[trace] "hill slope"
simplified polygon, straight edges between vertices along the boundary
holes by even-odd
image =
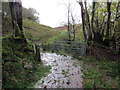
[[[43,43],[55,41],[57,40],[59,41],[63,41],[68,40],[68,35],[67,30],[63,28],[59,29],[55,28],[51,28],[51,27],[40,24],[39,23],[28,20],[24,20],[23,23],[24,28],[26,36],[32,43],[41,43],[45,42]],[[79,27],[76,32],[76,37],[75,41],[82,41],[83,39],[83,33],[81,29],[80,30],[80,26],[78,23],[77,27]]]
[[[23,26],[25,30],[26,37],[33,43],[39,43],[37,42],[42,43],[43,42],[47,42],[47,40],[57,34],[59,34],[59,31],[57,31],[52,28],[48,26],[42,25],[36,22],[25,20],[23,22]]]

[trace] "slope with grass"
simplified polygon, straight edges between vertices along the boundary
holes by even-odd
[[[67,30],[62,29],[62,30],[57,29],[49,27],[50,26],[47,26],[40,24],[39,23],[28,20],[24,20],[23,24],[25,31],[26,37],[33,43],[50,43],[56,41],[67,41],[68,39],[68,35]],[[83,34],[81,29],[80,29],[76,31],[76,37],[75,41],[83,41]]]
[[[61,31],[62,32],[61,35],[57,36],[59,37],[56,36],[52,38],[59,40],[63,40],[64,41],[65,40],[66,42],[69,38],[68,36],[68,32],[67,28],[68,30],[67,26],[59,26],[61,27],[57,27],[54,29]],[[84,41],[83,33],[82,29],[81,24],[76,24],[75,27],[76,27],[75,36],[75,41]],[[73,38],[72,31],[71,33],[71,37]]]
[[[27,20],[25,20],[24,19],[23,24],[25,31],[26,37],[33,43],[40,43],[47,42],[47,40],[55,35],[59,34],[60,31],[59,30],[57,31],[52,28],[48,26],[43,25],[36,22],[31,21]]]
[[[2,83],[3,88],[23,88],[32,87],[38,80],[44,76],[49,72],[50,68],[49,66],[44,66],[40,61],[36,61],[35,58],[34,50],[33,49],[32,44],[24,44],[26,43],[22,42],[20,38],[19,39],[17,38],[13,38],[9,35],[10,36],[4,36],[2,39],[2,65],[3,69],[2,67],[3,79],[3,85]]]

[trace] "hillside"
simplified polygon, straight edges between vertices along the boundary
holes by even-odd
[[[66,26],[59,26],[54,28],[56,30],[68,30],[68,27]],[[81,26],[81,24],[77,24],[75,25],[77,29],[77,31],[80,30]]]
[[[23,20],[23,26],[25,33],[26,37],[30,42],[35,43],[41,43],[45,42],[44,43],[53,41],[58,40],[58,41],[62,40],[65,41],[63,40],[68,40],[68,38],[67,27],[63,26],[58,27],[54,28],[52,28],[48,26],[40,24],[34,21],[28,20]],[[7,23],[7,21],[5,25],[4,23],[2,30],[3,28],[3,36],[8,35],[12,33],[12,27],[11,23]],[[83,40],[83,35],[82,31],[80,27],[80,24],[75,25],[78,27],[76,33],[76,39],[74,40],[78,41]],[[8,18],[9,22],[10,22],[10,21]],[[7,27],[7,31],[6,29]]]
[[[27,20],[25,20],[23,21],[23,25],[25,32],[26,36],[31,42],[35,43],[39,42],[40,43],[45,42],[50,38],[57,34],[59,34],[59,31],[57,31],[52,28],[48,26],[43,25],[36,22],[31,21]]]
[[[28,20],[24,20],[23,23],[24,30],[27,38],[29,40],[33,43],[48,43],[54,41],[67,41],[68,39],[68,35],[67,30],[63,27],[51,28],[51,27],[40,24],[39,23]],[[76,32],[76,38],[75,40],[77,41],[82,41],[83,39],[83,35],[82,31],[79,26],[81,25],[77,25],[77,27],[79,27]],[[81,40],[80,39],[81,37]]]
[[[57,31],[61,31],[62,32],[58,35],[53,36],[55,37],[49,38],[51,39],[49,40],[54,39],[53,41],[56,40],[60,41],[58,40],[67,41],[68,39],[68,27],[66,26],[61,26],[53,28]],[[75,41],[83,41],[84,40],[83,33],[82,29],[81,24],[76,24],[75,27],[76,28],[75,33]],[[74,36],[72,35],[71,35],[72,37]],[[71,30],[71,32],[72,32],[72,31]]]

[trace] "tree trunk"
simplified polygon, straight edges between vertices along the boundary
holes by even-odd
[[[9,2],[11,14],[12,21],[13,29],[15,33],[14,32],[14,37],[16,35],[20,37],[21,37],[22,40],[27,43],[27,41],[24,35],[22,24],[22,6],[21,1],[17,2]],[[17,31],[19,31],[20,29],[20,32]],[[19,28],[19,30],[17,29]],[[17,27],[18,25],[18,28]],[[18,35],[18,33],[19,33],[19,34]]]
[[[85,42],[87,39],[87,35],[85,29],[85,15],[83,6],[82,2],[79,2],[80,7],[81,5],[81,10],[82,22],[82,28],[84,36]]]
[[[109,46],[110,44],[110,39],[109,41],[110,35],[110,22],[111,12],[110,8],[111,6],[111,2],[107,2],[107,13],[108,11],[107,24],[106,35],[106,39],[104,40],[104,44],[105,46]],[[110,0],[108,0],[108,1],[109,1]]]
[[[41,61],[40,50],[40,46],[35,44],[36,55],[36,59],[37,61]]]
[[[94,17],[95,9],[95,2],[93,1],[92,13],[91,26],[91,28],[94,35],[95,33],[93,26]]]
[[[75,30],[76,32],[75,24],[75,20],[72,13],[71,12],[72,23],[73,35],[73,42],[75,39]]]
[[[92,35],[90,22],[88,13],[87,9],[87,5],[86,1],[84,2],[85,6],[85,10],[86,22],[86,26],[88,30],[87,29],[88,33],[88,41],[91,41],[92,39]]]
[[[72,40],[71,39],[70,30],[70,19],[69,21],[70,18],[70,14],[69,16],[70,12],[70,9],[69,11],[70,6],[68,6],[68,37],[69,37],[68,41]]]
[[[10,9],[11,13],[12,24],[13,30],[13,38],[15,35],[15,28],[14,30],[15,26],[15,13],[14,4],[16,3],[12,2],[9,2]]]
[[[110,8],[111,6],[111,2],[107,2],[107,9],[108,15],[107,22],[107,26],[106,35],[106,39],[109,39],[110,27],[110,22],[111,12]]]

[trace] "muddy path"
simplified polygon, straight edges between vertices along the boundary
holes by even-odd
[[[83,82],[82,75],[83,75],[81,71],[80,63],[81,62],[77,60],[73,60],[72,57],[68,56],[60,55],[58,55],[54,53],[42,53],[42,58],[43,62],[45,65],[49,65],[52,66],[51,71],[51,72],[48,76],[44,77],[40,80],[33,86],[36,88],[82,88],[82,80]]]

